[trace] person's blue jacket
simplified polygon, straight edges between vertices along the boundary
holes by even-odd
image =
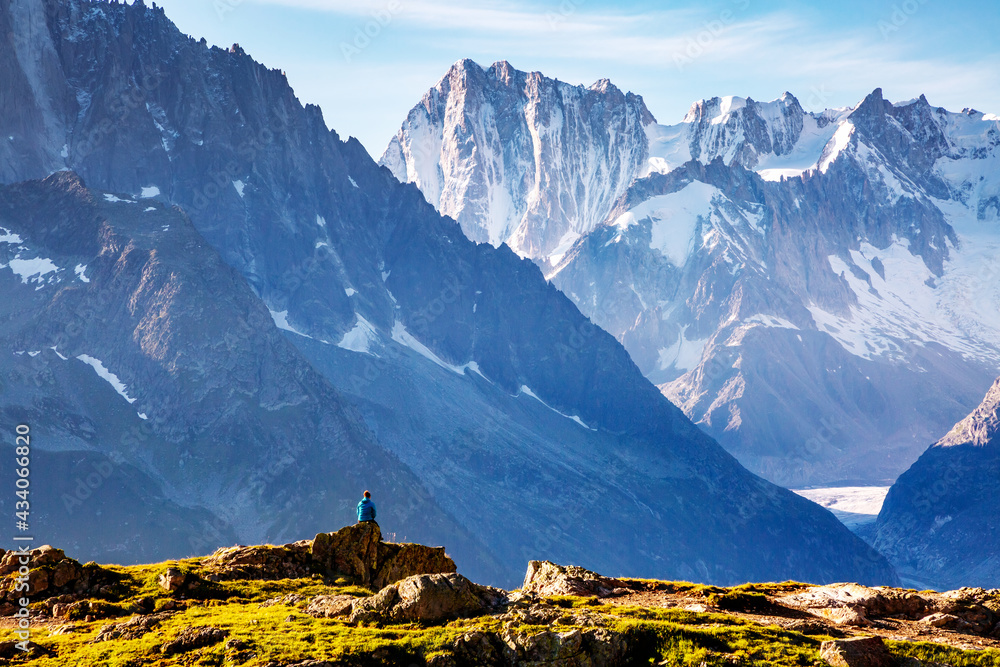
[[[358,522],[373,520],[376,518],[376,508],[374,503],[368,498],[364,498],[359,503],[357,507]]]

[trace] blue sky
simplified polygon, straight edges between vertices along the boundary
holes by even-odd
[[[605,76],[622,89],[641,94],[660,123],[679,122],[692,102],[707,97],[735,94],[769,101],[790,90],[808,110],[853,105],[876,87],[882,87],[888,99],[899,102],[925,93],[932,104],[958,111],[967,107],[1000,114],[1000,9],[994,0],[832,0],[806,3],[787,0],[731,0],[664,2],[573,0],[464,2],[460,0],[157,0],[182,31],[223,47],[237,42],[259,62],[285,70],[301,101],[320,105],[328,125],[345,137],[355,135],[377,159],[411,108],[457,59],[469,57],[483,65],[506,59],[515,67],[586,86]]]

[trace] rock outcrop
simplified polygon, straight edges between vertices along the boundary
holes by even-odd
[[[831,667],[894,667],[897,663],[896,658],[890,654],[882,640],[877,637],[865,637],[839,640],[824,641],[821,646],[821,655]]]
[[[66,556],[63,550],[46,545],[29,551],[28,582],[32,601],[46,600],[50,601],[48,606],[82,596],[98,594],[114,585],[118,579],[118,575],[95,564],[82,565],[77,561]],[[17,601],[22,595],[16,589],[22,554],[14,549],[0,555],[0,616],[6,616],[17,610]]]
[[[521,588],[522,593],[529,593],[544,597],[556,595],[590,596],[605,597],[617,593],[625,592],[629,586],[627,582],[603,576],[577,566],[563,566],[547,561],[530,561],[523,584]]]
[[[501,590],[479,585],[456,573],[448,574],[416,575],[385,587],[372,597],[359,599],[353,603],[349,618],[352,623],[371,621],[384,622],[399,622],[412,621],[433,623],[456,618],[479,615],[495,610],[507,602],[507,594]]]
[[[203,561],[208,578],[215,580],[240,579],[276,579],[305,577],[314,574],[350,577],[359,584],[377,589],[416,574],[452,573],[456,571],[455,563],[445,552],[444,547],[432,547],[416,544],[383,543],[379,525],[372,523],[357,523],[331,533],[319,533],[312,541],[306,540],[279,546],[237,546],[218,550]]]
[[[776,597],[775,601],[781,605],[806,611],[840,626],[864,627],[877,623],[877,619],[900,618],[919,622],[930,626],[951,629],[970,634],[993,636],[995,624],[1000,623],[1000,590],[985,590],[981,588],[964,588],[943,593],[923,592],[881,587],[871,588],[849,583],[809,588],[791,595]]]

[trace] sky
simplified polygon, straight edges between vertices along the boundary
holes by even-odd
[[[967,107],[1000,115],[1000,6],[993,0],[831,0],[816,2],[781,0],[635,1],[567,0],[474,2],[457,0],[157,0],[183,32],[225,48],[236,42],[250,55],[269,67],[283,69],[301,102],[319,104],[328,125],[343,137],[356,136],[377,160],[413,105],[460,59],[469,57],[485,67],[499,60],[577,85],[608,78],[622,90],[640,94],[659,123],[678,123],[693,102],[715,96],[740,95],[767,102],[791,91],[807,110],[853,106],[878,86],[889,101],[903,101],[925,94],[931,104],[957,111]]]

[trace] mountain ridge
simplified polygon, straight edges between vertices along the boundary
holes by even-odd
[[[456,223],[437,214],[416,187],[403,185],[372,161],[359,143],[327,130],[318,107],[301,106],[281,73],[257,64],[239,46],[219,50],[180,33],[159,10],[137,5],[30,0],[47,19],[38,41],[50,40],[60,70],[0,104],[21,108],[23,128],[39,126],[46,114],[27,100],[31,90],[61,89],[66,105],[51,110],[60,137],[12,127],[0,161],[24,170],[4,177],[24,180],[51,167],[76,171],[110,215],[153,216],[161,206],[178,207],[191,223],[185,242],[203,246],[199,261],[225,264],[232,300],[256,315],[235,337],[223,329],[207,334],[193,312],[213,312],[211,293],[171,237],[177,221],[148,231],[199,289],[150,331],[151,355],[162,332],[193,336],[190,357],[163,378],[168,395],[189,401],[211,385],[217,401],[185,411],[171,401],[168,421],[157,421],[157,400],[148,412],[143,401],[159,392],[142,369],[159,364],[126,334],[137,329],[130,313],[110,308],[105,321],[88,320],[87,336],[130,340],[93,356],[136,396],[142,420],[125,397],[104,389],[109,406],[131,420],[95,443],[72,441],[67,453],[119,449],[119,429],[148,428],[145,442],[126,446],[133,466],[180,486],[205,477],[205,489],[178,495],[201,514],[176,532],[181,546],[194,537],[208,547],[265,534],[293,540],[315,530],[323,515],[348,516],[361,489],[371,488],[389,529],[412,539],[450,543],[462,568],[483,581],[509,583],[520,574],[508,564],[539,557],[571,561],[606,571],[730,581],[780,576],[895,582],[890,565],[819,507],[748,473],[649,384],[613,337],[597,328],[529,262],[507,250],[469,241]],[[78,261],[30,254],[32,226],[16,219],[2,223],[29,243],[7,248],[11,259],[60,260],[63,278]],[[213,368],[221,379],[235,373],[247,419],[230,414],[225,388],[212,386]],[[216,418],[226,422],[204,453],[177,444]],[[157,536],[139,529],[130,543],[155,551]],[[29,365],[63,360],[25,354],[11,362]],[[86,547],[85,521],[64,528]],[[1,409],[17,411],[25,399],[10,393]],[[49,481],[55,494],[70,492],[71,479]],[[134,306],[151,310],[157,302],[152,292]],[[42,331],[64,327],[56,310]],[[152,507],[121,506],[133,515],[152,513]],[[1,131],[18,117],[0,110]],[[69,378],[59,377],[55,391],[70,392]],[[138,263],[120,279],[142,279]],[[3,336],[24,335],[12,320]],[[51,286],[54,297],[71,285],[57,282]],[[295,419],[278,420],[278,409],[294,413]],[[7,70],[23,69],[14,56]],[[162,258],[163,280],[172,273]]]
[[[735,96],[697,101],[679,125],[648,124],[630,150],[644,157],[624,191],[616,194],[601,223],[544,254],[530,255],[587,316],[622,342],[646,377],[750,469],[783,486],[890,482],[931,442],[973,407],[995,375],[1000,339],[1000,322],[988,306],[994,290],[976,274],[996,275],[1000,262],[993,225],[999,184],[989,168],[999,160],[1000,126],[995,117],[970,110],[955,114],[930,105],[924,97],[893,106],[878,88],[852,108],[807,113],[790,93],[766,104]],[[580,139],[546,167],[567,180],[575,179],[573,154],[612,150]],[[411,158],[464,163],[463,157],[447,148]],[[523,131],[510,124],[500,136],[517,146]],[[390,149],[411,131],[405,122]],[[500,187],[501,171],[495,170],[491,187]],[[776,410],[766,421],[747,417]],[[447,125],[420,131],[450,133]]]

